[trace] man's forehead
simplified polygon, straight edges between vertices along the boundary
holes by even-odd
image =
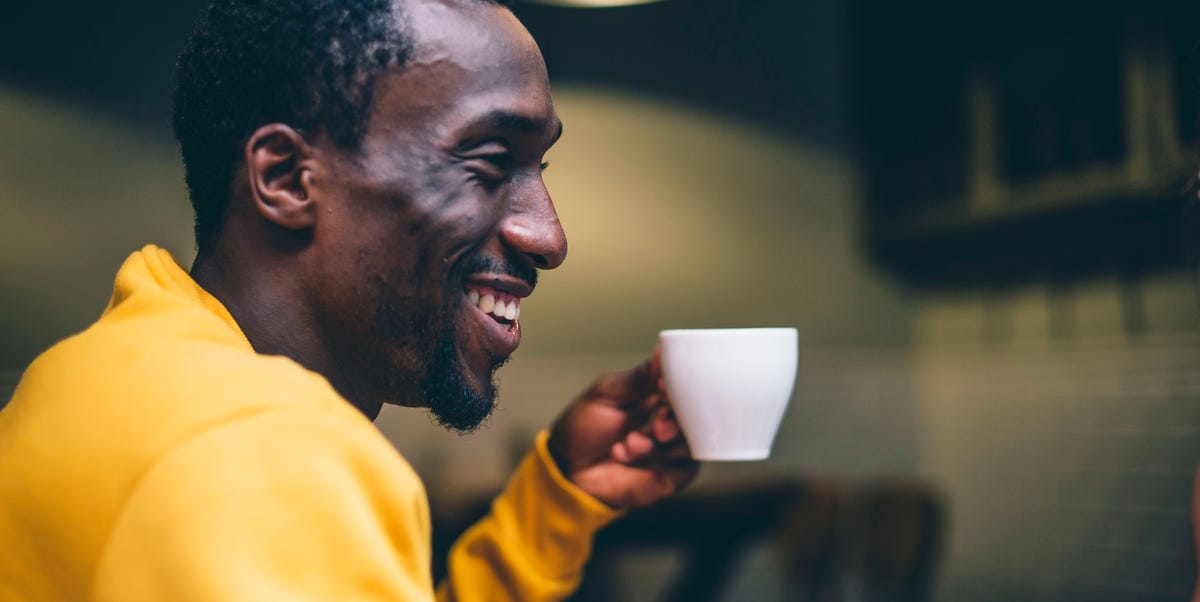
[[[401,12],[403,23],[412,42],[412,58],[417,61],[450,56],[459,61],[479,62],[470,67],[478,67],[516,57],[527,60],[534,54],[539,62],[541,57],[529,33],[505,6],[485,0],[407,0]]]
[[[448,111],[474,126],[486,126],[525,133],[556,133],[560,126],[549,96],[549,86],[540,53],[526,30],[505,7],[481,0],[462,2],[439,0],[412,0],[407,2],[403,21],[413,42],[413,50],[407,63],[379,81],[376,111],[394,116],[408,115],[422,122],[432,115]]]

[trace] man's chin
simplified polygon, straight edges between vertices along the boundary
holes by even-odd
[[[463,391],[454,403],[431,403],[428,409],[430,413],[439,424],[448,430],[454,431],[460,434],[467,434],[473,432],[485,424],[496,405],[493,397],[487,397],[468,391]]]
[[[457,370],[440,361],[430,373],[425,388],[428,409],[437,422],[449,430],[464,434],[475,431],[487,421],[496,405],[497,387],[495,383],[495,373],[508,359],[504,358],[494,361],[483,374],[473,370],[470,377],[459,363]]]

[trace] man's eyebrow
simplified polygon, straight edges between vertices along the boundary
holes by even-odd
[[[493,110],[474,122],[475,125],[487,125],[499,129],[513,130],[524,133],[534,134],[544,131],[545,125],[543,120],[504,110]],[[560,120],[557,124],[557,129],[552,139],[554,141],[561,137],[563,130],[563,125]]]

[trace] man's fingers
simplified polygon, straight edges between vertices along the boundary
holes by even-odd
[[[648,465],[660,460],[690,458],[690,451],[671,409],[657,401],[647,409],[652,413],[648,418],[632,418],[633,424],[641,423],[641,427],[631,431],[613,446],[613,458],[622,463]]]
[[[690,448],[685,440],[680,439],[667,446],[660,446],[658,452],[661,457],[669,459],[688,459],[692,458]]]
[[[687,460],[676,460],[669,463],[655,471],[656,480],[664,489],[663,494],[667,495],[675,493],[687,486],[697,476],[700,466],[698,462],[689,459]]]
[[[678,425],[670,408],[664,405],[656,410],[651,421],[650,429],[654,437],[658,442],[663,444],[671,442],[680,436],[680,430]]]
[[[612,449],[612,457],[619,462],[627,464],[637,463],[654,451],[655,444],[653,440],[641,432],[631,431],[622,440],[615,443]]]
[[[657,443],[647,435],[635,430],[613,445],[611,454],[613,459],[620,463],[635,467],[656,469],[662,464],[683,461],[691,461],[691,452],[686,440],[679,438],[667,444]]]
[[[648,454],[654,450],[655,442],[644,434],[636,431],[628,433],[624,440],[626,446],[634,458],[639,458]]]
[[[653,359],[648,359],[632,369],[626,371],[608,374],[598,379],[585,396],[621,407],[626,407],[644,402],[647,397],[657,392],[659,387],[659,378],[654,372]]]

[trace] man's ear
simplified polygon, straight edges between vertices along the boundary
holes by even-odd
[[[307,163],[310,159],[311,148],[298,131],[284,124],[276,123],[260,127],[250,137],[245,147],[247,172],[255,209],[262,217],[279,226],[292,230],[312,229],[316,216],[316,208],[311,196],[311,174]]]

